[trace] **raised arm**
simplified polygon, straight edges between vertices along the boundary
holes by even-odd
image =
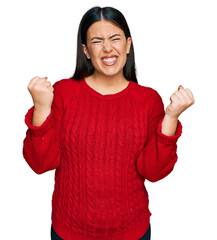
[[[173,136],[167,136],[161,132],[162,128],[162,121],[165,115],[163,102],[159,94],[154,90],[151,102],[149,104],[149,114],[147,126],[148,128],[148,135],[147,140],[144,146],[137,159],[137,169],[140,174],[143,178],[148,180],[152,182],[155,182],[165,177],[172,171],[177,160],[177,147],[176,143],[178,139],[181,135],[182,130],[182,126],[179,119],[177,123],[177,128]]]
[[[182,131],[182,127],[181,123],[178,119],[179,115],[186,110],[186,109],[196,102],[192,93],[188,88],[184,88],[180,85],[177,91],[176,91],[170,96],[171,103],[167,106],[165,114],[163,102],[160,96],[157,92],[153,92],[154,101],[150,105],[150,111],[148,125],[148,138],[146,143],[139,155],[137,159],[137,167],[138,171],[144,179],[154,182],[164,178],[172,171],[176,162],[178,158],[177,153],[177,140],[181,135]]]
[[[46,80],[48,79],[36,77],[29,82],[28,89],[31,94],[33,99],[34,105],[30,108],[25,116],[25,122],[28,128],[26,132],[26,136],[23,142],[23,155],[25,160],[35,173],[41,174],[47,171],[52,170],[58,167],[62,150],[60,145],[59,136],[60,129],[61,125],[62,113],[62,101],[58,89],[56,82],[52,87]]]

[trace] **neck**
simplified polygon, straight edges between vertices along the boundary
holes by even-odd
[[[121,85],[125,82],[127,81],[124,76],[123,73],[118,73],[120,74],[110,76],[108,75],[104,75],[100,74],[95,71],[89,78],[90,79],[96,84],[99,85],[103,86],[110,87]]]

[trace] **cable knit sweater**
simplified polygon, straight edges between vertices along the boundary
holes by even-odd
[[[23,144],[23,155],[26,161],[35,173],[39,174],[55,169],[55,184],[52,199],[52,224],[58,235],[65,240],[137,240],[143,236],[148,228],[151,214],[148,207],[149,203],[148,194],[144,185],[145,179],[154,182],[166,177],[172,171],[177,160],[177,141],[182,132],[182,126],[179,120],[175,136],[167,136],[161,133],[161,123],[165,114],[162,99],[156,90],[130,81],[125,89],[117,93],[104,95],[98,92],[88,85],[85,79],[75,80],[70,78],[60,80],[54,83],[54,97],[50,114],[40,126],[32,126],[33,105],[25,115],[25,122],[28,127]]]

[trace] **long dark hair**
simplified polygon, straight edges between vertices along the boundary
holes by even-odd
[[[94,23],[103,19],[110,21],[115,24],[123,30],[125,34],[126,39],[131,36],[129,28],[125,18],[122,13],[118,10],[114,8],[110,7],[103,7],[105,8],[97,7],[93,7],[86,12],[82,18],[79,26],[77,38],[77,53],[76,66],[74,74],[71,78],[78,80],[91,75],[94,73],[94,68],[92,64],[90,59],[87,59],[83,51],[82,44],[87,44],[86,40],[88,28]],[[124,76],[127,80],[131,80],[137,83],[135,63],[133,43],[131,43],[130,53],[127,55],[127,59],[123,71]]]

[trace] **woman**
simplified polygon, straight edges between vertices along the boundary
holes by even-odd
[[[80,24],[78,34],[77,59],[75,74],[70,78],[57,81],[52,87],[47,78],[34,77],[28,85],[28,89],[33,99],[34,106],[29,109],[25,117],[25,122],[28,127],[24,141],[23,152],[24,158],[32,169],[39,175],[55,168],[55,186],[52,201],[52,216],[51,239],[120,239],[127,240],[150,239],[150,216],[148,194],[144,185],[145,179],[154,182],[165,177],[172,171],[177,160],[177,140],[181,136],[182,126],[178,118],[180,114],[195,102],[190,90],[181,86],[170,97],[171,102],[167,107],[165,113],[162,99],[156,90],[138,84],[136,79],[133,44],[131,35],[125,18],[118,10],[110,7],[94,7],[85,13]]]

